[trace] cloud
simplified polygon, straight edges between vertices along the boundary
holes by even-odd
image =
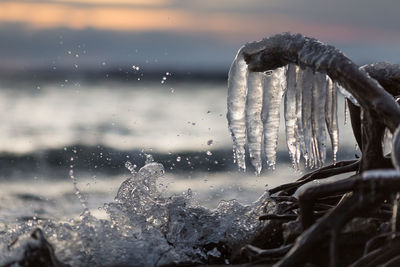
[[[259,39],[265,36],[284,31],[299,32],[329,41],[340,41],[347,42],[372,40],[376,42],[396,42],[400,41],[399,17],[396,11],[400,9],[400,2],[385,0],[378,2],[358,0],[348,1],[343,0],[331,1],[300,0],[296,1],[282,0],[271,0],[267,1],[257,0],[242,1],[238,0],[194,0],[190,1],[182,0],[130,0],[47,0],[21,1],[4,1],[0,3],[0,10],[8,10],[0,14],[0,23],[22,23],[33,29],[55,28],[64,27],[75,29],[95,28],[100,30],[131,31],[141,32],[146,31],[156,31],[209,34],[228,41],[234,40],[238,41]]]
[[[45,29],[33,32],[28,31],[24,26],[15,24],[0,26],[0,36],[5,36],[0,43],[0,67],[15,68],[50,68],[54,66],[58,68],[74,68],[75,63],[81,68],[101,68],[104,61],[110,67],[137,65],[144,69],[173,67],[174,69],[197,68],[228,68],[232,58],[240,44],[236,43],[228,44],[208,35],[200,34],[190,34],[155,32],[128,32],[108,31],[96,29],[84,29],[80,30],[65,28],[59,28]]]
[[[86,46],[86,55],[82,54],[83,49],[78,49],[80,54],[79,63],[96,66],[104,60],[123,64],[136,61],[143,63],[150,62],[156,64],[172,64],[212,66],[227,66],[236,49],[244,43],[282,32],[302,33],[332,44],[342,49],[352,58],[360,62],[367,62],[378,59],[388,59],[392,62],[400,63],[400,27],[400,17],[396,14],[400,8],[400,1],[394,0],[371,1],[367,0],[339,0],[335,1],[321,0],[247,0],[131,0],[5,0],[0,2],[0,9],[8,12],[0,12],[0,35],[2,39],[0,46],[1,64],[18,65],[70,65],[78,60],[66,55],[66,51],[80,44]]]

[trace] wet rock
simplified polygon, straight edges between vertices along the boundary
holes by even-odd
[[[18,239],[9,246],[9,250],[13,249],[17,250],[15,259],[9,262],[2,266],[3,267],[19,266],[24,267],[69,267],[70,265],[65,264],[61,262],[56,258],[53,246],[48,242],[40,228],[36,228],[31,234],[29,239],[22,242],[20,242],[24,244],[17,244],[19,243]]]

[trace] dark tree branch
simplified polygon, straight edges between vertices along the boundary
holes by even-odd
[[[359,164],[359,160],[351,160],[347,161],[342,161],[319,169],[307,174],[300,178],[295,182],[284,184],[276,187],[269,190],[269,193],[272,194],[282,191],[287,191],[285,192],[289,194],[293,194],[296,189],[301,186],[313,180],[327,178],[332,176],[357,170]]]
[[[272,198],[279,204],[284,204],[285,208],[274,214],[261,215],[260,219],[270,220],[269,232],[264,231],[263,235],[276,234],[276,229],[284,230],[282,243],[287,241],[289,235],[291,241],[298,236],[294,245],[276,266],[300,266],[305,263],[315,263],[310,258],[314,251],[329,247],[324,253],[329,253],[329,259],[316,255],[318,261],[323,258],[323,265],[335,266],[354,262],[354,266],[394,266],[400,262],[400,244],[398,239],[400,224],[400,173],[392,170],[367,171],[373,169],[395,168],[400,171],[400,108],[394,98],[400,95],[400,66],[383,63],[367,65],[360,68],[336,48],[299,34],[295,35],[285,33],[248,44],[240,50],[250,71],[257,72],[272,70],[292,63],[304,68],[310,68],[314,71],[327,74],[332,80],[338,83],[356,99],[359,106],[349,101],[351,120],[354,135],[362,153],[362,159],[342,162],[322,168],[305,175],[295,182],[282,185],[268,191],[272,194],[281,192]],[[355,217],[361,217],[364,223],[370,220],[370,229],[363,234],[364,239],[358,239],[356,258],[352,258],[342,262],[343,255],[339,256],[341,249],[340,242],[346,234],[361,233],[359,225],[348,233],[342,232],[356,222]],[[358,171],[356,175],[347,179],[308,188],[297,199],[292,196],[297,188],[312,180],[325,178],[350,171]],[[394,134],[391,159],[384,157],[381,143],[386,127]],[[248,250],[260,255],[258,248],[249,247]],[[396,199],[392,202],[394,193],[398,193]],[[284,223],[279,220],[293,220]],[[295,219],[299,211],[299,221]],[[377,222],[381,225],[378,231]],[[386,239],[391,242],[385,245]]]
[[[363,109],[376,113],[393,134],[400,123],[400,108],[389,93],[385,91],[379,83],[360,68],[335,47],[322,43],[312,38],[306,37],[300,34],[293,35],[286,33],[277,35],[264,39],[260,42],[250,43],[245,46],[243,50],[243,54],[250,70],[258,72],[271,70],[293,63],[303,67],[309,67],[316,71],[327,74],[333,80],[339,83],[355,97]]]
[[[371,171],[363,173],[363,175],[331,183],[321,185],[307,189],[299,196],[300,214],[300,219],[304,229],[307,229],[297,240],[294,246],[278,265],[281,266],[296,266],[304,262],[310,250],[324,240],[332,231],[332,229],[340,229],[352,218],[356,216],[365,216],[372,213],[381,203],[387,196],[388,192],[400,192],[400,173],[393,171],[380,172],[378,171]],[[313,205],[316,199],[331,194],[345,193],[348,192],[353,192],[348,195],[339,203],[337,207],[328,213],[314,224],[313,213]],[[333,247],[332,251],[336,251]]]

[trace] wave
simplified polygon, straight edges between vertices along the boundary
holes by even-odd
[[[184,151],[171,153],[163,153],[139,150],[120,150],[105,146],[92,146],[77,144],[66,147],[50,149],[46,149],[24,154],[15,154],[7,152],[0,153],[0,167],[2,171],[0,175],[0,179],[23,179],[35,177],[53,177],[51,179],[62,178],[72,167],[77,174],[104,175],[114,175],[126,173],[125,163],[129,161],[141,168],[150,157],[162,164],[169,173],[190,172],[219,172],[236,171],[237,168],[233,162],[233,154],[231,149],[220,149],[208,151]],[[350,148],[346,148],[339,151],[339,159],[345,159],[354,158],[354,150]],[[290,159],[287,151],[282,150],[277,153],[278,162],[283,163],[290,164]],[[331,158],[330,153],[328,150],[328,158]]]

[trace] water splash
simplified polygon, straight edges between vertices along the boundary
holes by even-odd
[[[264,211],[261,204],[265,202],[268,195],[264,195],[255,203],[245,206],[234,200],[220,202],[217,208],[212,210],[194,204],[191,190],[177,195],[168,195],[160,190],[156,180],[165,174],[163,165],[155,162],[150,162],[136,172],[133,164],[127,161],[126,166],[131,172],[131,176],[122,183],[113,202],[105,204],[104,208],[109,216],[107,220],[95,218],[89,214],[79,220],[71,220],[67,222],[62,222],[50,220],[38,220],[1,226],[0,245],[0,266],[18,256],[22,248],[15,247],[8,251],[7,245],[21,235],[27,235],[36,227],[42,228],[50,243],[54,245],[57,258],[63,262],[75,266],[93,266],[113,264],[133,264],[137,266],[154,266],[184,264],[207,264],[210,257],[217,258],[221,264],[229,263],[229,258],[232,248],[238,245],[249,241],[257,231],[261,224],[258,218]]]

